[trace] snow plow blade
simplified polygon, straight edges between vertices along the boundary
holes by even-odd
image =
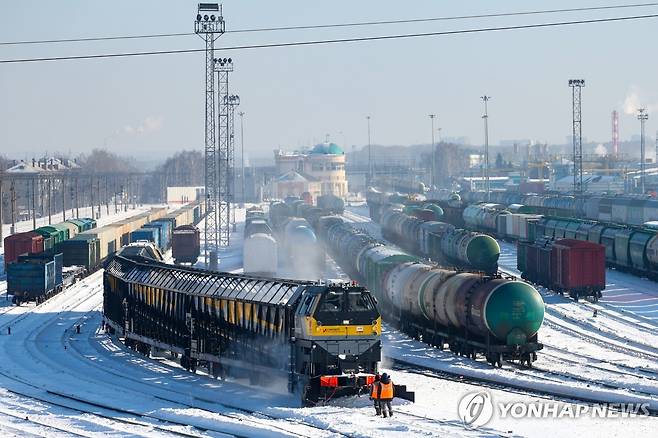
[[[394,384],[394,393],[396,398],[399,398],[407,400],[413,403],[415,402],[415,392],[411,391],[408,391],[406,385],[400,385]]]

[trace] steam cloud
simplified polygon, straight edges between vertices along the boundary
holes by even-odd
[[[123,131],[128,134],[137,134],[153,132],[161,130],[164,124],[164,120],[163,117],[150,115],[145,118],[144,121],[137,126],[128,125],[124,126]]]
[[[625,97],[624,101],[622,105],[624,113],[627,115],[636,115],[639,108],[646,108],[650,112],[658,111],[658,103],[653,103],[651,104],[646,102],[646,96],[643,101],[640,97],[640,89],[636,86],[632,86],[627,93]]]
[[[607,148],[602,144],[598,144],[594,151],[596,155],[603,156],[605,156],[607,153]]]

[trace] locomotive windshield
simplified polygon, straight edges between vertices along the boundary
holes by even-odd
[[[316,319],[325,324],[344,324],[346,320],[351,324],[369,324],[379,316],[374,300],[370,293],[366,290],[362,289],[338,289],[325,292],[322,296],[315,313]]]

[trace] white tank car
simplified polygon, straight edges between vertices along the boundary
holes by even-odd
[[[245,274],[268,276],[275,276],[277,272],[278,260],[278,250],[276,240],[270,235],[262,233],[256,233],[244,239],[243,252],[243,270]]]

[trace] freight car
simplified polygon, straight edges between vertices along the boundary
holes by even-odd
[[[608,266],[624,271],[658,280],[658,230],[645,227],[623,227],[618,225],[574,219],[544,217],[532,225],[535,229],[531,232],[537,236],[545,236],[556,239],[567,238],[590,242],[603,245],[605,249],[605,261]]]
[[[605,248],[601,245],[589,242],[572,239],[561,239],[553,240],[544,238],[534,242],[518,242],[517,267],[522,273],[522,278],[555,291],[561,294],[567,294],[576,301],[584,297],[596,302],[602,295],[601,291],[605,288]]]
[[[278,271],[278,264],[279,260],[278,251],[278,244],[273,235],[272,229],[266,221],[264,211],[258,207],[253,207],[247,210],[246,215],[244,231],[243,256],[243,272],[246,274],[263,276],[264,277],[275,277]]]
[[[19,305],[23,302],[32,301],[39,303],[49,298],[62,290],[63,286],[63,274],[62,270],[63,262],[63,257],[61,253],[42,253],[26,255],[20,255],[17,260],[7,266],[7,293],[13,295],[12,303]]]
[[[280,242],[280,262],[286,271],[290,273],[293,277],[311,280],[321,278],[326,265],[326,259],[324,251],[318,240],[314,231],[306,219],[291,217],[286,220],[283,226],[283,229],[276,233],[278,242]]]
[[[325,210],[333,214],[343,214],[345,207],[345,203],[343,199],[337,196],[330,194],[325,194],[317,197],[317,207]]]
[[[424,221],[407,215],[393,209],[388,209],[381,217],[382,236],[388,240],[413,253],[432,260],[460,268],[469,268],[478,270],[488,273],[495,273],[498,267],[497,263],[500,255],[500,248],[496,240],[487,235],[456,228],[449,224],[436,221]]]
[[[534,228],[531,224],[541,219],[541,215],[521,213],[514,213],[508,210],[501,204],[482,203],[470,205],[463,210],[463,219],[466,227],[472,230],[489,233],[501,239],[513,241],[521,240],[526,241],[532,241],[535,239]],[[514,205],[517,211],[521,209],[518,205]]]
[[[269,386],[280,379],[287,382],[288,391],[299,394],[304,403],[311,404],[326,398],[365,391],[374,379],[380,357],[381,319],[375,301],[368,290],[347,284],[322,284],[309,282],[273,279],[215,272],[158,263],[148,259],[115,256],[104,271],[104,314],[108,325],[123,338],[126,345],[145,354],[156,348],[169,351],[179,356],[181,365],[190,371],[204,365],[213,376],[248,377],[253,385],[266,378]]]
[[[7,271],[8,293],[14,295],[14,302],[19,303],[30,300],[40,302],[48,298],[83,276],[98,269],[108,257],[132,241],[148,237],[148,233],[140,233],[140,228],[151,221],[162,219],[167,223],[197,221],[203,217],[204,209],[202,204],[193,203],[167,215],[165,208],[157,208],[97,229],[95,220],[87,218],[67,220],[61,223],[38,228],[31,232],[14,234],[5,238]],[[145,250],[153,257],[158,258],[153,251]]]
[[[172,254],[175,264],[188,263],[194,265],[197,261],[200,255],[200,231],[195,225],[180,225],[173,230],[172,239]]]
[[[245,238],[243,245],[243,272],[246,274],[263,276],[264,277],[271,277],[276,276],[278,269],[278,246],[276,241],[271,234],[257,232],[251,234]]]
[[[482,353],[489,363],[501,366],[504,360],[517,360],[529,366],[536,358],[536,352],[544,347],[538,342],[537,333],[543,321],[544,304],[540,294],[529,284],[495,276],[459,272],[437,268],[401,251],[385,245],[335,217],[327,217],[319,221],[319,232],[329,252],[346,273],[362,282],[375,294],[386,319],[406,333],[438,348],[449,347],[452,352],[473,358]]]
[[[609,223],[615,223],[629,225],[641,226],[650,221],[658,220],[658,200],[641,195],[597,196],[586,196],[578,199],[571,195],[557,194],[545,194],[541,195],[533,194],[524,195],[519,193],[501,191],[503,192],[492,192],[489,197],[489,202],[499,203],[504,205],[519,204],[528,208],[530,213],[566,217],[576,217]],[[483,192],[463,192],[462,197],[467,204],[485,202],[487,195]]]
[[[117,256],[132,258],[137,257],[151,259],[160,262],[164,262],[164,256],[158,247],[153,242],[147,241],[135,241],[123,247],[116,252]]]

